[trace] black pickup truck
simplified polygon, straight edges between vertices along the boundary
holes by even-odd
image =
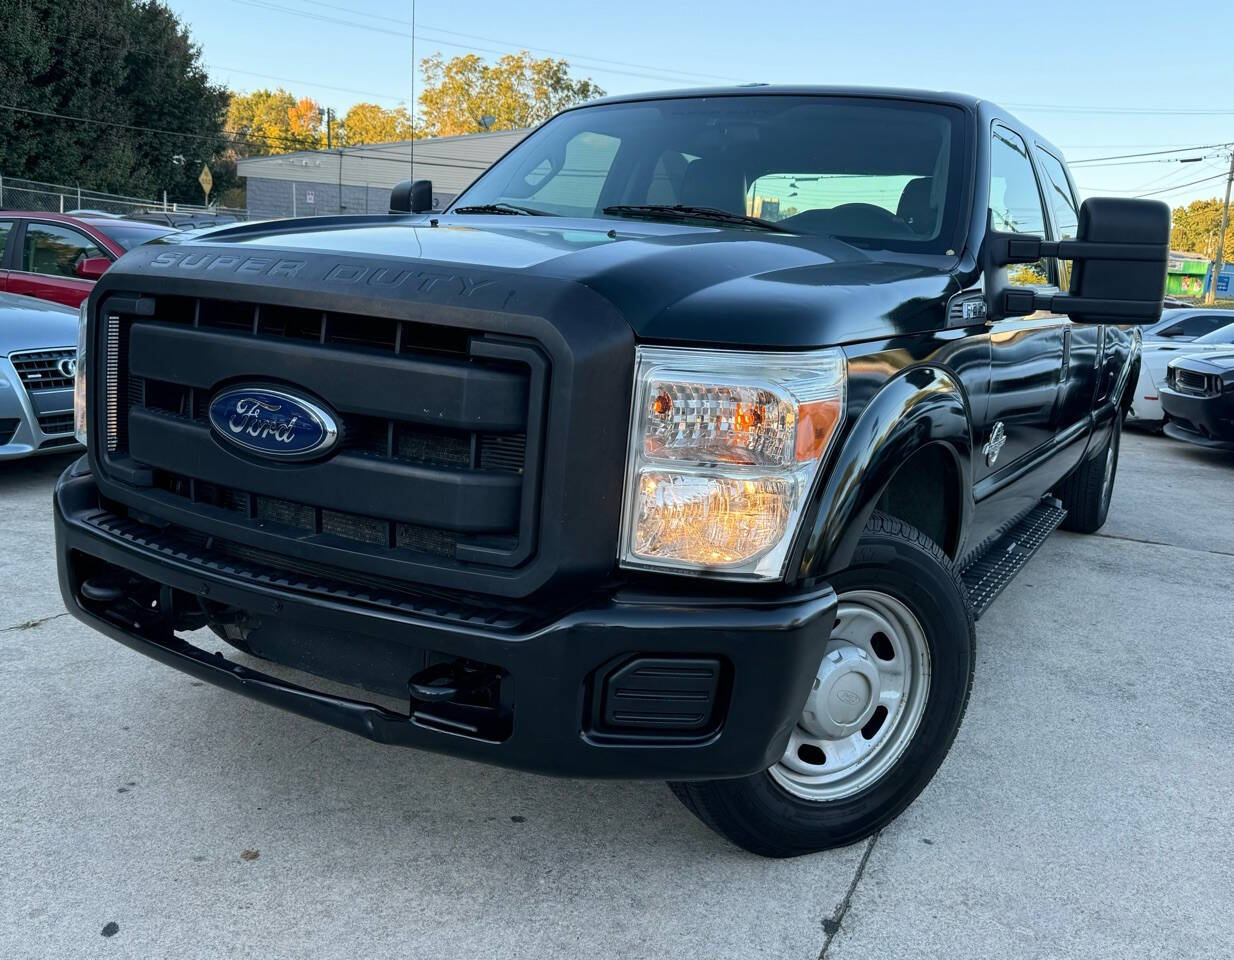
[[[913,91],[760,86],[608,99],[564,112],[531,133],[440,213],[425,210],[426,183],[403,185],[392,194],[393,213],[244,225],[133,250],[102,278],[82,312],[77,415],[89,454],[65,472],[54,494],[60,583],[68,609],[103,634],[202,680],[378,740],[561,776],[665,778],[690,811],[738,845],[780,857],[857,841],[897,816],[929,782],[956,736],[974,673],[974,621],[1055,527],[1094,532],[1106,518],[1143,324],[1161,315],[1169,210],[1157,202],[1095,199],[1080,204],[1060,152],[997,105],[970,97]],[[358,689],[352,697],[321,690],[317,677]]]

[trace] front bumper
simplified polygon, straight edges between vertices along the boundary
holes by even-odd
[[[510,767],[566,776],[678,779],[739,777],[766,769],[779,758],[806,699],[834,622],[836,595],[827,587],[785,599],[721,598],[618,594],[597,598],[570,612],[524,629],[502,630],[485,623],[438,622],[428,616],[364,602],[342,602],[303,583],[247,580],[223,563],[183,550],[158,550],[151,541],[117,534],[124,522],[109,515],[83,457],[60,477],[54,496],[59,579],[65,603],[72,615],[129,647],[205,681],[383,743],[417,747]],[[164,599],[169,611],[184,599],[207,598],[218,609],[241,610],[280,641],[272,646],[297,659],[306,649],[316,651],[317,674],[347,683],[350,668],[372,660],[387,672],[410,665],[394,679],[400,684],[416,665],[460,658],[500,673],[500,701],[507,722],[499,736],[443,722],[433,706],[409,695],[406,715],[376,704],[313,690],[227,660],[182,640],[164,617],[134,617],[124,598],[101,600],[83,597],[83,582],[102,575],[126,577]],[[688,729],[660,729],[640,722],[642,707],[618,716],[633,717],[632,726],[616,728],[604,704],[613,692],[612,684],[645,662],[658,668],[643,672],[662,694],[673,665],[716,664],[707,721]],[[688,669],[671,677],[668,686],[693,684]],[[655,689],[636,692],[655,713]]]
[[[19,459],[32,456],[70,452],[81,449],[72,432],[72,389],[40,391],[32,397],[22,385],[20,378],[8,357],[0,356],[0,461]],[[60,429],[60,421],[67,420],[68,431]],[[47,426],[55,432],[45,432],[43,426]]]
[[[1179,392],[1168,387],[1162,387],[1160,391],[1161,403],[1167,417],[1164,432],[1172,438],[1214,449],[1234,449],[1234,392],[1227,390],[1222,393],[1208,396],[1198,396]]]

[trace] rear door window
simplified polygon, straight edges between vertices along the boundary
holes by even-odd
[[[13,231],[14,222],[10,220],[8,221],[0,221],[0,269],[5,269],[5,256],[9,237]]]
[[[1057,239],[1072,239],[1077,237],[1079,209],[1079,204],[1072,190],[1062,162],[1050,153],[1038,148],[1037,153],[1038,161],[1044,177],[1043,185],[1051,208],[1058,233]],[[1060,286],[1065,287],[1070,284],[1070,261],[1058,261]]]

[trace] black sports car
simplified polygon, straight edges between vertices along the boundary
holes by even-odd
[[[1167,369],[1166,386],[1160,389],[1160,400],[1167,419],[1164,427],[1165,433],[1173,438],[1212,448],[1234,450],[1234,351],[1212,355],[1182,357],[1170,363]]]

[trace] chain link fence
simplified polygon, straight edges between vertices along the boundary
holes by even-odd
[[[219,206],[205,206],[139,198],[85,189],[79,186],[48,183],[0,175],[0,210],[8,209],[70,214],[81,212],[97,212],[120,215],[162,212],[226,214],[242,220],[247,216],[245,209]]]

